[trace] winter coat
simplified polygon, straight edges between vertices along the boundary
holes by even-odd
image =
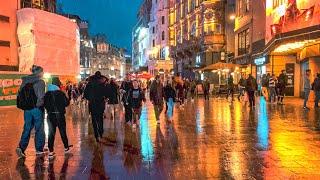
[[[285,88],[287,85],[288,79],[286,75],[284,74],[280,74],[279,78],[278,79],[278,87],[281,88]]]
[[[256,91],[257,89],[257,82],[255,78],[251,76],[246,80],[246,90],[249,91]]]
[[[105,109],[105,100],[109,98],[109,94],[105,84],[107,80],[104,76],[98,76],[94,75],[89,78],[89,81],[85,89],[84,94],[85,100],[86,98],[89,102],[89,109],[90,113],[103,113]]]
[[[112,82],[111,83],[107,85],[108,92],[110,93],[109,95],[108,104],[119,104],[119,100],[118,99],[119,95],[118,86],[116,83]]]
[[[173,99],[174,102],[176,98],[176,92],[173,87],[172,87],[168,85],[164,88],[164,96],[166,101],[168,102],[170,97],[171,98]]]
[[[26,84],[31,83],[33,84],[33,86],[35,93],[37,97],[37,101],[36,106],[39,107],[43,107],[44,103],[45,89],[45,82],[37,75],[31,74],[33,75],[26,76],[22,78],[22,83],[20,87],[20,90],[22,90],[22,89]]]
[[[154,80],[151,85],[150,88],[150,100],[156,105],[162,105],[163,103],[164,94],[163,91],[163,86],[161,82],[156,82],[158,81]]]
[[[142,89],[140,88],[136,89],[132,89],[129,91],[128,102],[128,106],[134,109],[138,109],[142,107],[142,101],[146,101],[145,95]]]
[[[59,87],[51,84],[49,84],[48,88],[48,92],[45,94],[44,99],[44,106],[48,113],[58,113],[65,114],[65,109],[70,103],[69,99],[64,92],[59,89]]]

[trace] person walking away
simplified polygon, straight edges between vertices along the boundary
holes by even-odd
[[[309,99],[310,91],[311,93],[311,87],[312,89],[310,78],[311,70],[309,69],[305,71],[304,82],[304,91],[305,95],[304,100],[303,109],[309,110],[311,109],[307,107],[307,103]]]
[[[132,125],[133,129],[135,129],[141,116],[142,106],[142,102],[146,102],[145,94],[143,89],[139,88],[138,82],[139,81],[135,80],[133,82],[133,90],[132,88],[129,92],[129,96],[128,99],[129,105],[132,109],[133,115],[133,120]]]
[[[110,82],[107,86],[108,90],[107,92],[111,93],[109,95],[108,103],[107,101],[109,107],[109,111],[111,115],[111,117],[114,121],[115,117],[115,116],[117,109],[117,107],[116,107],[119,103],[119,98],[118,100],[119,92],[119,88],[114,79],[112,78]]]
[[[209,81],[208,81],[206,78],[202,84],[204,94],[205,100],[209,100],[210,85]]]
[[[130,124],[132,120],[132,109],[129,105],[128,99],[129,95],[129,92],[133,89],[133,85],[131,81],[130,80],[129,74],[127,74],[124,81],[122,83],[120,89],[121,94],[122,92],[122,101],[125,111],[125,122],[128,124]]]
[[[234,101],[234,83],[233,76],[231,75],[229,75],[229,77],[227,81],[227,85],[228,91],[226,99],[227,98],[228,99],[231,94],[232,101]]]
[[[184,97],[185,99],[184,94],[184,89],[183,84],[182,82],[178,82],[176,88],[178,96],[178,97],[180,104],[180,108],[183,108],[184,104]]]
[[[163,91],[163,86],[159,75],[156,75],[155,80],[151,83],[150,90],[150,99],[154,107],[155,115],[157,123],[158,124],[160,124],[160,115],[163,109],[163,100],[164,96]]]
[[[66,111],[65,109],[68,105],[69,107],[70,102],[65,93],[61,90],[60,89],[61,83],[58,77],[53,77],[52,80],[52,84],[48,84],[48,92],[45,94],[44,99],[44,106],[48,114],[48,118],[47,116],[48,121],[49,133],[48,141],[49,155],[49,159],[53,159],[55,157],[54,148],[56,129],[58,127],[62,141],[64,145],[64,153],[66,154],[70,153],[70,147],[73,147],[69,145],[66,130],[66,120],[65,115]]]
[[[269,80],[267,75],[265,73],[262,77],[261,83],[262,89],[261,87],[262,94],[264,97],[267,102],[269,97],[268,92]]]
[[[257,89],[257,82],[255,78],[250,74],[247,80],[246,81],[246,90],[248,94],[249,98],[249,106],[250,108],[255,107],[255,92]]]
[[[20,141],[18,146],[16,150],[17,155],[21,158],[25,158],[26,156],[25,151],[28,145],[32,129],[35,128],[35,143],[36,155],[42,156],[44,153],[43,149],[45,144],[44,119],[44,111],[43,107],[44,103],[45,87],[45,83],[42,79],[43,75],[43,68],[39,66],[33,65],[31,69],[32,74],[28,76],[22,78],[22,83],[19,90],[17,98],[17,108],[24,110],[24,126]]]
[[[190,91],[191,97],[191,101],[194,102],[195,95],[196,91],[196,83],[193,79],[190,84]]]
[[[320,73],[318,73],[317,76],[314,81],[313,85],[313,89],[315,93],[315,108],[318,108],[319,107],[320,95]]]
[[[284,97],[287,84],[287,78],[286,71],[284,70],[282,70],[282,72],[278,78],[278,104],[279,104],[283,105],[283,101]]]
[[[269,100],[272,104],[273,103],[277,101],[277,93],[276,89],[277,79],[275,75],[273,73],[269,80]]]
[[[173,119],[172,118],[173,116],[174,104],[176,97],[176,92],[173,87],[171,82],[168,81],[168,82],[165,88],[164,89],[165,98],[167,103],[168,108],[167,115],[169,122],[172,122]]]
[[[84,97],[88,100],[89,104],[89,113],[91,114],[92,118],[92,123],[94,131],[94,135],[96,140],[96,142],[100,142],[103,136],[104,131],[103,124],[103,115],[105,108],[105,100],[109,98],[109,94],[105,84],[107,82],[107,78],[103,76],[102,76],[100,71],[97,71],[94,75],[89,78],[88,83],[84,92]]]
[[[245,80],[243,76],[242,75],[238,83],[239,91],[238,99],[240,102],[240,97],[243,96],[244,96],[245,82]]]

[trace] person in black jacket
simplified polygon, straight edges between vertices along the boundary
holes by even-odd
[[[165,100],[167,103],[168,109],[167,113],[168,119],[171,123],[173,115],[173,110],[174,104],[176,97],[176,92],[173,87],[171,82],[168,81],[167,84],[164,89],[164,94]]]
[[[58,127],[64,146],[65,154],[68,154],[70,151],[70,147],[68,141],[66,130],[66,123],[65,112],[66,114],[65,108],[70,104],[70,100],[69,99],[64,92],[60,90],[61,83],[59,79],[60,78],[54,77],[52,79],[52,84],[48,84],[48,91],[45,95],[44,100],[44,106],[48,114],[49,137],[48,140],[49,155],[49,159],[55,158],[54,147],[54,143],[55,139],[56,129]]]
[[[129,90],[130,92],[133,88],[133,85],[131,80],[130,79],[129,75],[127,75],[125,79],[122,83],[120,89],[120,90],[122,94],[122,99],[123,105],[125,109],[125,121],[126,123],[130,123],[132,119],[132,109],[129,105],[128,99],[129,95]]]
[[[110,83],[107,86],[109,94],[110,92],[108,102],[110,113],[113,119],[114,117],[115,119],[116,105],[119,104],[119,98],[118,100],[119,94],[119,88],[114,79],[111,79]]]
[[[105,108],[105,103],[106,101],[109,97],[109,93],[107,88],[106,87],[107,78],[104,76],[102,76],[100,71],[97,71],[93,76],[89,77],[87,86],[86,87],[84,93],[84,97],[88,100],[89,104],[89,113],[91,114],[92,118],[92,123],[94,131],[94,134],[97,142],[100,142],[103,135],[104,130],[103,125],[103,115]]]

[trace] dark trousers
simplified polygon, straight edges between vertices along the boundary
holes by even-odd
[[[102,138],[104,130],[103,123],[103,112],[93,112],[92,114],[91,112],[92,119],[92,123],[94,131],[94,134],[96,139],[98,138]]]
[[[132,113],[133,115],[132,108],[129,106],[124,106],[125,110],[125,121],[127,122],[131,122],[132,120]]]
[[[204,93],[205,100],[209,100],[209,91],[205,90]]]
[[[232,101],[234,98],[234,92],[232,88],[229,88],[228,91],[226,99],[227,98],[228,99],[231,94]]]
[[[66,122],[65,115],[61,113],[49,113],[48,116],[49,135],[48,140],[48,147],[50,152],[53,152],[54,150],[54,143],[55,139],[56,129],[58,127],[60,134],[61,138],[65,148],[67,148],[69,147],[68,140],[66,132]]]
[[[255,96],[255,91],[250,91],[252,90],[248,91],[249,100],[250,106],[250,107],[255,106],[255,98],[254,94]]]
[[[278,90],[278,102],[283,102],[284,97],[285,93],[285,87],[279,87]]]

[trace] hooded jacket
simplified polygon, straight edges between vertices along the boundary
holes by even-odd
[[[59,87],[55,85],[51,84],[49,84],[48,87],[48,91],[45,95],[44,100],[44,106],[48,113],[58,113],[65,114],[65,109],[70,103],[70,102],[65,93],[61,91]]]
[[[38,75],[34,74],[31,75],[27,76],[26,76],[22,78],[22,83],[20,87],[20,91],[26,84],[30,83],[34,84],[33,85],[34,90],[37,97],[37,101],[36,106],[39,107],[43,107],[44,103],[45,89],[45,83]]]

